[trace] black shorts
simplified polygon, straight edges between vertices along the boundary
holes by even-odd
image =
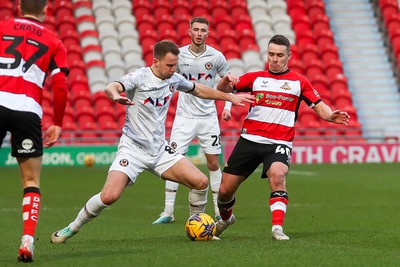
[[[12,156],[19,158],[26,158],[42,156],[43,154],[43,146],[41,126],[41,118],[36,114],[31,112],[17,111],[11,110],[0,105],[0,147],[5,137],[8,130],[11,134]]]
[[[263,168],[261,178],[267,178],[266,172],[270,167],[273,162],[281,162],[290,167],[290,164],[292,149],[286,145],[278,144],[262,144],[253,142],[241,137],[240,137],[233,150],[224,168],[223,172],[235,175],[243,176],[246,178],[253,173],[258,166],[263,162]]]

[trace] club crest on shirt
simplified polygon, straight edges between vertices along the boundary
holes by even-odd
[[[126,159],[121,159],[119,162],[119,164],[123,167],[127,167],[129,165],[129,161]]]
[[[214,65],[210,62],[208,62],[205,64],[205,68],[208,70],[210,70],[213,66]]]
[[[172,83],[169,87],[170,92],[174,92],[175,90],[175,88],[173,84]]]
[[[280,88],[284,90],[291,90],[291,88],[288,83],[289,82],[285,82]]]
[[[170,145],[172,149],[173,148],[175,151],[177,147],[177,146],[176,142],[172,142]]]

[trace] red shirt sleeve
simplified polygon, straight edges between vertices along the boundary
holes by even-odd
[[[53,98],[54,120],[54,125],[56,125],[62,127],[64,114],[67,101],[68,93],[68,87],[67,83],[66,74],[62,71],[52,76],[53,84]]]

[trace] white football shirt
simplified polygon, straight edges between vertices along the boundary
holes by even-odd
[[[197,55],[189,50],[189,45],[180,48],[179,61],[177,71],[188,80],[197,83],[203,84],[213,88],[216,80],[216,75],[222,77],[229,72],[229,67],[225,58],[221,52],[209,46],[206,46],[206,50],[201,54]],[[181,116],[193,118],[193,117],[216,116],[216,112],[215,101],[210,99],[204,99],[191,95],[192,94],[179,93],[179,96],[176,114]]]
[[[165,124],[168,108],[173,95],[176,90],[184,92],[188,92],[194,89],[194,84],[176,72],[170,79],[163,80],[154,75],[150,67],[144,67],[123,76],[116,81],[121,83],[126,92],[126,96],[135,104],[131,106],[127,106],[126,122],[123,128],[123,133],[129,137],[138,145],[148,150],[151,155],[156,155],[162,151],[165,138]]]

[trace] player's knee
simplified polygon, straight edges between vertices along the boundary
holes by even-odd
[[[219,161],[217,160],[211,160],[207,162],[208,169],[211,171],[216,171],[220,168],[219,163]]]
[[[283,180],[283,182],[285,178],[287,174],[287,172],[285,170],[278,168],[274,168],[276,169],[270,169],[268,173],[268,177],[273,180]]]
[[[116,194],[112,192],[101,192],[101,200],[104,204],[108,206],[109,205],[113,204],[115,202],[119,199],[119,196]]]
[[[200,177],[195,184],[194,184],[192,189],[199,190],[204,190],[208,188],[209,183],[208,179],[205,175],[201,177]]]
[[[229,199],[231,199],[234,194],[235,194],[235,190],[231,187],[226,185],[226,184],[222,182],[219,188],[218,195],[218,197],[224,200]]]

